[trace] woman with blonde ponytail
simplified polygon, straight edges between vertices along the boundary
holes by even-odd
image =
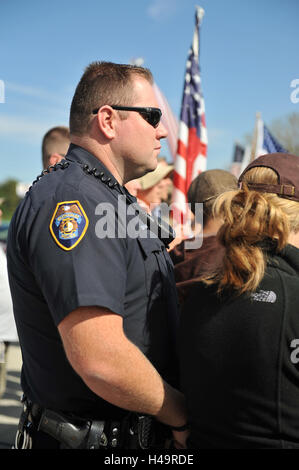
[[[299,448],[299,157],[280,153],[261,156],[249,165],[239,178],[240,190],[226,192],[216,199],[213,210],[216,217],[224,221],[217,236],[225,251],[221,267],[199,279],[192,289],[182,311],[180,334],[181,380],[189,412],[190,434],[187,447],[194,448]]]

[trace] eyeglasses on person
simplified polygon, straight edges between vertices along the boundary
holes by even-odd
[[[152,107],[138,107],[120,106],[114,105],[113,104],[112,109],[116,110],[127,111],[133,111],[137,112],[151,125],[155,128],[157,127],[160,121],[162,115],[162,111],[158,108]],[[92,111],[93,114],[97,114],[97,113],[100,108],[97,108]]]

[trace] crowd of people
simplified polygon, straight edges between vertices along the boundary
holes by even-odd
[[[75,91],[70,111],[70,127],[55,127],[45,134],[42,146],[43,172],[21,202],[10,223],[7,252],[10,286],[23,362],[21,382],[24,393],[24,406],[16,439],[16,448],[146,449],[259,448],[299,448],[298,420],[299,416],[299,370],[291,348],[292,341],[299,337],[296,288],[299,272],[299,157],[282,153],[262,156],[250,163],[238,180],[229,172],[219,169],[203,171],[193,181],[187,194],[191,209],[193,237],[202,237],[202,246],[189,248],[191,239],[172,238],[172,230],[161,230],[162,204],[171,202],[173,166],[160,156],[161,140],[167,136],[153,90],[153,76],[147,68],[96,61],[87,67]],[[139,237],[120,236],[114,225],[121,219],[120,197],[128,209],[124,230],[137,219],[143,231]],[[113,226],[109,237],[99,237],[96,227],[101,202],[113,207],[113,216],[106,220]],[[202,215],[200,221],[196,220],[198,204]]]

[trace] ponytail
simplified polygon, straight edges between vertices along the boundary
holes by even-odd
[[[219,240],[225,248],[225,254],[221,271],[207,278],[207,283],[217,282],[219,291],[226,287],[231,287],[240,294],[254,291],[257,287],[264,275],[266,260],[265,248],[268,242],[273,241],[269,244],[279,252],[287,243],[289,232],[288,218],[276,202],[276,196],[249,190],[245,185],[241,190],[225,193],[217,198],[213,209],[215,216],[223,220],[224,222],[218,233]]]
[[[264,276],[268,252],[273,251],[280,252],[288,242],[290,231],[299,232],[299,203],[276,195],[272,193],[264,193],[248,189],[246,183],[256,183],[277,184],[277,175],[271,168],[257,167],[246,172],[241,189],[224,193],[217,198],[213,207],[213,216],[222,219],[223,224],[218,233],[219,240],[225,249],[225,253],[222,266],[213,273],[197,278],[207,284],[217,283],[219,292],[226,288],[231,288],[238,294],[255,291]]]

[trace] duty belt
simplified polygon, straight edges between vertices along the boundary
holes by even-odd
[[[124,418],[119,421],[109,420],[87,420],[48,409],[44,409],[22,396],[23,408],[15,441],[14,449],[28,449],[32,448],[32,438],[35,432],[43,432],[60,442],[60,447],[67,449],[115,449],[119,448],[134,449],[149,449],[153,441],[153,421],[152,417],[145,415],[139,415],[135,413],[128,413]]]

